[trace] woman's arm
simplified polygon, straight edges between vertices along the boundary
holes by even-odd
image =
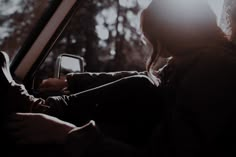
[[[39,90],[42,92],[60,92],[65,94],[70,93],[77,93],[86,90],[112,82],[125,77],[136,75],[147,75],[147,73],[146,72],[128,71],[120,71],[116,72],[102,72],[96,73],[92,72],[76,73],[71,73],[66,76],[66,77],[58,79],[59,78],[50,78],[43,80],[40,86],[39,85]]]
[[[75,93],[90,89],[96,87],[118,80],[125,77],[137,75],[147,75],[147,73],[146,72],[128,71],[120,71],[116,72],[104,72],[96,73],[92,72],[76,73],[72,73],[67,75],[67,77],[68,89],[73,93]]]

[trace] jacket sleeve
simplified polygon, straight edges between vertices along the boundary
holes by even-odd
[[[106,72],[96,73],[91,72],[79,73],[71,73],[67,75],[68,88],[71,93],[75,93],[79,92],[96,87],[104,84],[112,82],[125,77],[136,75],[147,75],[147,72],[128,71],[120,71],[118,72],[110,72],[104,73]]]

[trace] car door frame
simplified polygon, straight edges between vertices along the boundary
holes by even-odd
[[[70,21],[73,15],[75,14],[83,0],[51,0],[49,7],[45,11],[35,26],[32,30],[22,46],[17,53],[17,55],[13,59],[10,65],[11,74],[17,81],[23,83],[27,88],[31,88],[34,77],[36,72],[48,55],[56,42]]]

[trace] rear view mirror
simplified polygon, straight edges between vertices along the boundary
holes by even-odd
[[[74,72],[84,72],[84,59],[82,57],[74,55],[66,54],[60,54],[62,55],[58,56],[56,63],[55,71],[54,76],[56,78],[60,78],[64,76],[69,73]]]

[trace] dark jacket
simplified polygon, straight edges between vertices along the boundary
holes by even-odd
[[[116,72],[96,72],[98,73],[92,72],[75,73],[71,73],[67,75],[68,88],[71,93],[76,93],[93,88],[109,83],[123,78],[126,77],[138,75],[143,75],[147,76],[147,72],[129,71],[118,71]]]
[[[192,53],[188,56],[179,60],[172,59],[166,67],[161,71],[159,75],[161,83],[157,90],[163,99],[161,113],[156,111],[160,116],[157,123],[155,123],[150,140],[140,148],[133,145],[120,145],[120,142],[111,142],[110,144],[105,140],[101,140],[99,144],[88,149],[87,156],[110,156],[140,156],[144,157],[161,156],[197,156],[208,155],[235,156],[235,149],[236,131],[235,126],[236,96],[235,92],[236,86],[236,54],[231,49],[225,48],[205,48]],[[156,97],[157,104],[159,97]],[[108,149],[113,146],[115,149]]]
[[[236,103],[235,99],[236,79],[236,57],[233,51],[224,48],[220,49],[211,49],[207,48],[196,52],[197,53],[178,62],[173,61],[169,65],[170,71],[166,70],[167,76],[163,76],[162,83],[166,98],[165,102],[166,102],[163,121],[160,123],[159,130],[155,133],[152,144],[155,154],[157,157],[160,152],[166,155],[163,156],[200,156],[208,154],[210,156],[216,155],[229,156],[234,156],[235,146],[234,142],[236,138],[234,121],[235,119]]]

